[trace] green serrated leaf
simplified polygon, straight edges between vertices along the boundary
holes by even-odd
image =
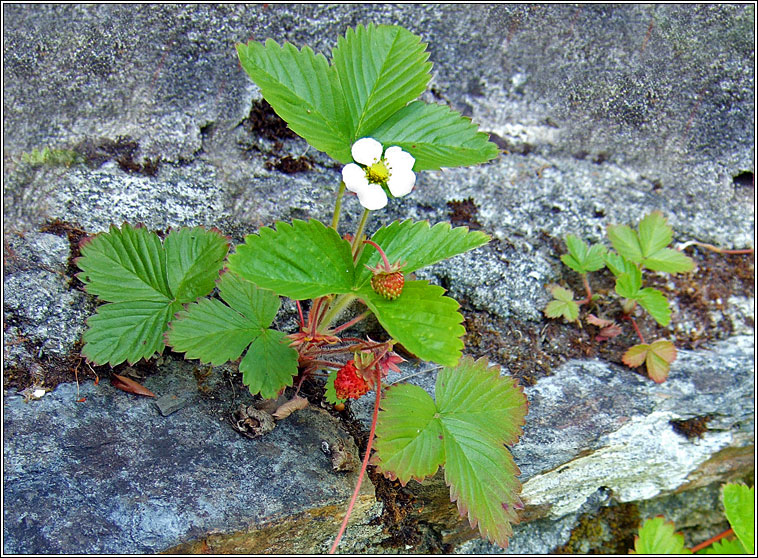
[[[432,64],[426,61],[429,55],[425,50],[426,44],[420,42],[420,38],[404,28],[396,26],[368,24],[368,28],[360,25],[353,29],[349,29],[344,37],[340,37],[333,53],[333,63],[343,91],[350,120],[350,134],[352,141],[370,135],[383,122],[409,102],[417,98],[425,89],[431,77],[430,72]]]
[[[315,220],[306,221],[296,220],[291,224],[277,222],[275,230],[268,227],[261,228],[258,234],[246,236],[245,243],[238,246],[235,254],[229,256],[228,265],[231,270],[259,286],[296,300],[315,298],[329,294],[340,294],[350,292],[353,288],[355,272],[350,245],[334,230]]]
[[[718,555],[729,555],[754,554],[754,552],[748,552],[738,538],[732,538],[730,539],[726,538],[720,540],[705,548],[697,552],[696,554]]]
[[[243,376],[243,382],[249,389],[252,394],[260,393],[263,398],[274,398],[284,387],[292,385],[293,378],[298,372],[298,352],[289,346],[289,341],[285,333],[276,330],[266,329],[253,341],[239,365],[239,369]]]
[[[615,249],[625,258],[651,270],[672,273],[690,272],[694,267],[694,262],[684,254],[666,247],[672,240],[672,230],[661,212],[655,211],[643,218],[636,232],[626,225],[608,225],[608,235]]]
[[[722,489],[721,497],[724,507],[725,513],[730,524],[735,533],[745,550],[750,554],[754,553],[755,502],[755,489],[742,484],[731,483],[725,485]]]
[[[637,299],[642,285],[642,278],[641,271],[636,267],[629,273],[621,273],[616,279],[615,292],[624,298],[633,299]]]
[[[396,221],[387,226],[382,227],[373,235],[372,240],[381,246],[390,262],[404,262],[403,272],[408,273],[484,245],[490,240],[489,236],[479,231],[469,231],[467,227],[451,228],[450,224],[445,222],[439,223],[431,227],[428,221],[415,221],[408,220],[401,222]],[[370,280],[372,273],[366,266],[374,267],[381,261],[381,257],[376,249],[367,244],[356,266],[356,287],[362,287]]]
[[[213,290],[216,276],[228,251],[229,244],[226,238],[217,231],[194,228],[183,228],[171,231],[164,241],[168,286],[175,299],[180,302],[191,302]]]
[[[671,315],[671,310],[667,298],[659,290],[649,287],[639,290],[635,297],[626,297],[629,298],[635,298],[643,308],[645,308],[656,321],[660,325],[665,327],[670,323]]]
[[[410,385],[393,386],[386,392],[376,430],[376,460],[379,470],[405,484],[412,478],[420,479],[435,472],[439,465],[444,465],[446,482],[451,486],[451,498],[457,503],[460,514],[467,514],[472,527],[478,525],[482,535],[504,547],[512,532],[510,524],[518,521],[515,509],[519,504],[520,483],[515,477],[520,473],[505,445],[515,443],[521,433],[527,408],[523,392],[511,378],[498,376],[499,367],[488,368],[485,358],[476,361],[466,356],[456,368],[444,368],[438,376],[435,389],[436,404],[422,388]]]
[[[437,170],[443,167],[452,167],[472,165],[485,162],[495,158],[499,152],[497,146],[490,141],[487,134],[479,131],[476,125],[447,106],[414,101],[398,111],[369,134],[386,146],[397,145],[415,158],[414,171]]]
[[[545,308],[545,315],[549,318],[557,318],[562,316],[567,322],[572,322],[578,320],[579,310],[579,306],[573,299],[573,293],[571,290],[555,285],[550,290],[554,298]]]
[[[381,470],[390,473],[391,477],[398,479],[403,485],[413,478],[421,480],[426,476],[434,474],[444,461],[444,448],[442,442],[442,428],[434,401],[424,389],[410,384],[399,384],[389,388],[381,402],[381,411],[378,416],[375,447]]]
[[[582,274],[598,270],[605,266],[604,256],[607,250],[604,246],[597,244],[590,247],[583,241],[574,235],[569,234],[566,238],[566,243],[569,253],[561,256],[561,261],[570,268],[575,271]]]
[[[166,336],[168,344],[177,352],[186,352],[188,358],[193,358],[216,365],[239,358],[245,348],[249,347],[240,364],[240,370],[243,374],[243,383],[249,386],[252,394],[262,393],[263,397],[271,397],[284,387],[291,384],[292,378],[297,372],[298,351],[290,347],[285,334],[267,328],[271,325],[280,305],[279,297],[270,291],[260,288],[229,271],[223,274],[219,282],[219,295],[229,306],[215,299],[202,299],[196,303],[190,304],[173,320]]]
[[[109,363],[112,367],[127,360],[131,365],[143,358],[151,358],[155,353],[161,354],[164,348],[163,333],[167,327],[168,322],[181,306],[179,302],[164,301],[137,300],[125,302],[110,303],[99,306],[94,314],[87,321],[88,328],[83,337],[84,345],[81,352],[88,360],[97,364]]]
[[[76,262],[81,271],[77,276],[85,285],[85,290],[108,302],[126,302],[136,300],[162,302],[169,302],[173,297],[166,278],[166,256],[158,236],[143,227],[133,227],[125,222],[121,229],[112,225],[107,233],[100,233],[85,242],[81,248],[81,256]]]
[[[84,334],[85,345],[82,352],[90,360],[98,364],[108,363],[113,366],[126,360],[131,363],[163,351],[163,335],[171,318],[182,304],[210,293],[228,248],[228,242],[219,233],[198,227],[172,231],[162,245],[158,235],[145,229],[124,224],[121,230],[113,225],[108,232],[96,235],[82,247],[82,257],[76,261],[82,271],[77,275],[85,284],[88,291],[113,304],[100,307],[97,314],[88,320],[89,330]]]
[[[643,260],[643,255],[637,234],[633,229],[625,225],[609,225],[607,228],[607,234],[615,250],[623,257],[635,263],[639,263]]]
[[[315,148],[326,153],[341,163],[352,161],[350,150],[352,139],[349,127],[349,119],[343,91],[335,69],[330,66],[323,55],[317,55],[307,46],[300,51],[288,42],[281,46],[269,38],[264,45],[255,41],[236,45],[241,65],[260,89],[264,97],[280,117],[287,122],[288,126]]]
[[[635,546],[634,550],[630,550],[630,554],[649,554],[653,555],[672,554],[691,554],[690,550],[684,546],[684,536],[675,532],[675,528],[673,522],[667,522],[662,516],[658,516],[645,521],[639,531],[639,535],[635,537]]]
[[[692,259],[679,251],[668,248],[663,248],[644,260],[643,265],[650,270],[671,273],[684,273],[692,271],[695,265]]]
[[[458,311],[459,305],[455,300],[443,295],[444,291],[441,287],[429,285],[427,281],[406,281],[401,295],[396,300],[388,300],[373,291],[370,285],[362,287],[356,293],[375,315],[377,319],[390,336],[399,342],[409,351],[421,359],[436,362],[443,365],[454,366],[460,358],[463,347],[462,337],[465,332],[462,315]]]
[[[647,258],[666,247],[671,241],[673,232],[671,228],[667,223],[665,218],[660,211],[654,211],[643,218],[640,222],[638,228],[638,236],[642,257]]]
[[[633,274],[635,269],[639,269],[637,265],[614,252],[608,251],[604,256],[605,263],[609,270],[617,277],[624,273]]]

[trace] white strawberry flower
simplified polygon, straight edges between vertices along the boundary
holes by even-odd
[[[350,163],[345,166],[342,171],[343,180],[347,189],[357,194],[362,207],[371,210],[381,209],[387,205],[388,197],[385,191],[385,185],[393,197],[401,197],[411,192],[415,184],[415,174],[412,170],[415,160],[411,155],[397,146],[391,146],[385,151],[381,143],[372,138],[366,137],[356,141],[352,146],[351,153],[355,163]]]

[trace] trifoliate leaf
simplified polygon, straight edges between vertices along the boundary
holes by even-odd
[[[444,296],[444,289],[430,284],[426,281],[406,281],[400,296],[394,300],[389,300],[377,293],[368,285],[361,288],[356,293],[375,315],[377,319],[387,333],[420,359],[432,361],[443,365],[454,366],[460,358],[463,347],[462,337],[465,332],[462,315],[458,311],[459,305],[454,299]]]
[[[350,123],[350,136],[353,141],[366,136],[377,137],[371,133],[380,125],[409,102],[417,98],[425,89],[431,77],[430,72],[432,64],[426,61],[429,55],[419,37],[399,26],[369,24],[366,28],[360,24],[354,29],[349,29],[344,37],[340,37],[333,53],[333,63],[343,91]]]
[[[671,317],[671,310],[667,298],[659,290],[648,287],[640,290],[634,298],[638,301],[640,305],[648,311],[658,324],[665,327],[669,324]]]
[[[133,227],[125,223],[120,229],[113,225],[107,233],[98,234],[84,243],[76,263],[82,271],[77,276],[85,285],[86,290],[113,304],[101,306],[87,322],[89,327],[84,336],[83,355],[96,364],[108,363],[114,366],[124,361],[132,363],[163,351],[163,335],[171,318],[181,305],[209,293],[228,250],[228,241],[221,234],[198,227],[171,231],[162,245],[158,235],[142,227]]]
[[[244,350],[248,349],[240,364],[244,384],[249,386],[252,394],[260,393],[265,398],[273,397],[284,387],[291,384],[292,378],[297,372],[298,355],[296,350],[290,347],[285,334],[269,328],[280,306],[279,297],[270,291],[261,288],[229,271],[223,274],[218,284],[220,296],[229,306],[216,299],[202,299],[198,302],[187,305],[172,322],[166,337],[168,343],[175,351],[185,352],[187,357],[216,365],[238,359]]]
[[[633,262],[652,270],[673,273],[688,272],[694,268],[694,262],[687,256],[677,251],[666,248],[672,238],[672,231],[661,212],[655,211],[642,219],[636,232],[626,225],[609,225],[607,231],[612,244],[621,256]]]
[[[488,134],[478,131],[478,127],[469,120],[446,106],[415,101],[401,109],[371,132],[371,136],[386,146],[397,145],[415,158],[414,171],[437,170],[443,167],[452,167],[472,165],[485,162],[498,156],[498,147],[489,140]]]
[[[337,232],[316,220],[304,221],[295,219],[292,224],[278,222],[275,230],[268,227],[261,228],[259,233],[246,236],[245,243],[237,246],[236,253],[229,256],[228,268],[259,286],[296,300],[315,298],[329,294],[349,293],[353,287],[355,273],[350,244],[341,238]]]
[[[638,344],[628,349],[622,357],[624,364],[633,368],[640,366],[644,361],[650,378],[657,383],[661,383],[665,381],[668,375],[670,369],[670,365],[676,358],[676,348],[670,341],[664,340],[659,340],[649,344]]]
[[[651,555],[674,554],[689,554],[693,553],[689,549],[684,547],[684,537],[679,533],[675,533],[675,528],[673,522],[666,522],[662,515],[646,520],[639,530],[639,534],[635,538],[635,546],[634,550],[630,550],[630,554],[647,554]]]
[[[726,516],[731,526],[742,545],[748,554],[754,554],[755,501],[755,488],[740,484],[734,484],[730,483],[725,485],[722,489],[721,499],[723,503]]]
[[[485,358],[476,361],[466,356],[457,367],[443,369],[438,376],[435,389],[436,404],[422,388],[407,384],[389,387],[383,400],[377,424],[375,461],[380,471],[404,484],[413,478],[420,479],[435,472],[440,465],[444,465],[446,482],[450,485],[451,495],[462,515],[467,514],[471,525],[478,526],[481,535],[505,548],[512,532],[511,524],[519,521],[515,510],[521,506],[519,498],[520,484],[516,477],[519,471],[505,445],[514,444],[520,435],[527,409],[527,403],[522,391],[512,378],[499,376],[499,367],[488,367]]]
[[[236,45],[241,65],[258,87],[266,100],[291,129],[315,148],[326,153],[341,163],[346,163],[352,160],[350,149],[352,141],[348,115],[343,92],[335,70],[321,54],[317,55],[307,46],[300,51],[288,42],[281,46],[269,38],[264,45],[255,41]]]
[[[561,256],[561,261],[570,268],[575,271],[583,274],[601,269],[605,266],[604,256],[607,250],[603,245],[597,244],[590,247],[583,241],[574,235],[569,234],[566,238],[566,243],[569,253]]]
[[[555,300],[550,301],[545,309],[545,315],[549,318],[557,318],[562,316],[567,322],[572,322],[578,320],[579,310],[579,306],[573,299],[573,291],[559,286],[555,285],[549,288]]]
[[[415,221],[407,220],[402,222],[395,221],[388,226],[382,227],[373,235],[372,240],[380,246],[391,263],[400,262],[405,264],[402,269],[403,273],[409,273],[484,245],[490,240],[489,236],[480,231],[469,231],[467,227],[452,228],[447,222],[438,223],[431,228],[428,221]],[[381,260],[380,252],[367,244],[356,266],[356,286],[360,287],[366,284],[373,274],[366,266],[375,267]]]

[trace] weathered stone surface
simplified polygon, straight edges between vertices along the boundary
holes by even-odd
[[[157,394],[195,394],[195,403],[164,418],[153,399],[120,392],[105,379],[99,383],[63,384],[40,400],[26,403],[20,395],[8,395],[4,402],[4,495],[8,503],[4,510],[5,553],[47,553],[151,553],[212,538],[206,543],[215,549],[214,533],[238,539],[239,550],[252,553],[314,551],[336,533],[358,473],[333,471],[331,461],[321,450],[322,442],[332,443],[350,435],[326,411],[312,407],[295,413],[266,436],[253,441],[233,431],[228,421],[235,402],[250,400],[249,394],[235,393],[217,368],[213,380],[200,391],[189,363],[168,361],[143,384]],[[240,542],[249,530],[277,528],[288,524],[295,533],[307,527],[310,536],[299,547],[280,540],[251,537],[255,542]],[[356,512],[363,517],[374,503],[372,484],[367,482]]]
[[[126,220],[157,229],[187,225],[218,226],[235,241],[279,219],[330,218],[340,168],[297,138],[269,138],[243,124],[260,93],[237,65],[233,44],[251,38],[294,42],[328,54],[346,27],[370,22],[403,24],[428,42],[434,69],[427,101],[445,103],[473,118],[505,151],[488,165],[420,174],[414,192],[371,218],[370,231],[392,218],[448,220],[448,202],[473,197],[482,227],[497,239],[490,246],[418,272],[484,312],[538,325],[548,296],[543,286],[559,276],[559,262],[548,241],[572,233],[599,242],[608,223],[632,223],[656,208],[666,213],[678,243],[693,239],[732,248],[754,246],[754,7],[750,5],[649,6],[559,5],[144,5],[138,6],[4,5],[4,118],[5,362],[18,366],[41,366],[37,353],[71,355],[94,301],[71,284],[66,240],[37,232],[42,224],[56,218],[95,233]],[[116,391],[106,383],[80,386],[86,403],[77,403],[72,383],[25,405],[17,394],[5,395],[5,552],[193,552],[324,552],[336,531],[354,476],[334,474],[318,440],[343,428],[316,409],[298,412],[261,440],[247,440],[217,419],[233,409],[234,396],[218,389],[218,402],[197,394],[191,364],[170,360],[145,383],[159,395],[191,394],[193,403],[163,418],[154,402]],[[713,319],[729,321],[734,337],[700,352],[681,351],[668,383],[657,386],[628,370],[597,361],[570,362],[526,390],[532,404],[523,440],[512,449],[522,472],[529,521],[517,527],[510,552],[547,552],[566,542],[579,517],[607,503],[610,498],[643,506],[677,490],[704,490],[752,469],[754,298],[733,295]],[[415,488],[427,504],[416,527],[430,538],[404,550],[449,550],[474,534],[445,497],[441,476]],[[354,524],[348,529],[342,549],[380,553],[391,534],[381,531],[369,482]],[[21,161],[21,154],[47,146],[98,153],[87,165],[33,167]],[[713,414],[704,439],[690,441],[670,431],[668,420]],[[287,175],[270,168],[280,157],[306,155],[312,169]],[[131,162],[101,154],[121,138],[136,144]],[[354,230],[360,211],[354,196],[344,202],[341,233]],[[465,552],[495,552],[480,541],[456,547]],[[292,328],[294,307],[288,302],[278,323]],[[134,166],[158,162],[156,173],[134,173]],[[403,367],[408,375],[430,364]],[[354,407],[365,418],[364,401]]]

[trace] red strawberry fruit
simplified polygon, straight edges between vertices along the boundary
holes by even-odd
[[[394,300],[399,297],[402,292],[404,285],[404,276],[401,270],[404,264],[396,263],[390,264],[383,250],[374,241],[366,240],[365,242],[376,248],[382,258],[382,262],[375,267],[365,266],[374,273],[371,279],[371,284],[374,291],[389,300]]]

